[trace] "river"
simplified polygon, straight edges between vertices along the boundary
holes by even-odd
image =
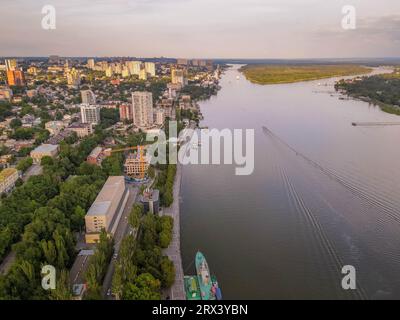
[[[361,101],[339,99],[333,88],[335,79],[267,86],[252,84],[234,66],[225,72],[220,82],[222,88],[216,96],[200,104],[204,119],[202,123],[210,128],[251,128],[255,130],[255,170],[251,176],[235,176],[235,165],[188,165],[183,167],[181,197],[181,244],[185,274],[194,274],[193,260],[197,249],[205,254],[212,273],[217,276],[225,299],[365,299],[400,298],[400,126],[370,127],[352,127],[351,122],[400,122],[400,117],[384,113],[378,108]],[[344,276],[341,272],[344,265],[353,265],[356,271],[356,290],[344,290],[340,284]]]

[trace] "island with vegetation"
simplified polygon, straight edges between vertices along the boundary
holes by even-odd
[[[244,66],[239,69],[250,82],[264,85],[269,84],[281,84],[315,80],[340,76],[362,75],[371,72],[370,68],[362,66],[349,64],[342,65],[248,65]]]
[[[335,84],[335,89],[352,97],[377,105],[385,112],[400,115],[400,68],[396,68],[392,73],[359,78],[348,80],[341,80]]]

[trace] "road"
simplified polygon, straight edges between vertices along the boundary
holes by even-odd
[[[181,170],[181,165],[177,163],[177,170],[174,183],[173,195],[174,201],[170,207],[164,209],[163,215],[171,216],[174,220],[173,231],[173,235],[172,240],[168,248],[162,251],[166,255],[171,259],[174,265],[175,271],[175,281],[171,288],[167,290],[167,294],[171,300],[186,300],[186,297],[184,287],[184,277],[181,257],[180,242],[180,208],[179,204],[180,200]]]
[[[32,166],[28,168],[26,172],[24,174],[22,178],[22,179],[24,182],[28,180],[29,178],[29,177],[42,174],[43,170],[42,166],[38,164],[33,164]]]
[[[130,228],[128,222],[128,217],[137,198],[138,194],[138,187],[130,184],[126,184],[130,192],[125,208],[120,219],[119,224],[113,237],[114,241],[114,255],[119,253],[120,246],[123,238],[128,234]],[[108,299],[112,299],[112,296],[107,296],[107,292],[111,289],[112,285],[112,280],[114,272],[114,267],[115,269],[114,263],[115,259],[113,257],[110,263],[105,277],[103,283],[102,296]]]

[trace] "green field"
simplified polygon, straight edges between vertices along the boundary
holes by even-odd
[[[346,76],[364,74],[368,73],[372,70],[369,68],[357,65],[352,65],[346,64],[348,65],[247,65],[239,69],[246,77],[251,82],[259,84],[277,84],[290,83],[315,80],[339,76]]]

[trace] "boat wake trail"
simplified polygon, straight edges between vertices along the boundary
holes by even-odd
[[[332,272],[331,273],[332,283],[340,283],[338,280],[341,273],[341,268],[345,265],[339,256],[333,245],[324,231],[319,221],[313,212],[306,204],[303,198],[297,191],[294,185],[282,167],[281,174],[289,199],[294,206],[297,212],[301,213],[302,220],[308,224],[310,230],[313,230],[312,235],[312,239],[309,243],[314,244],[319,252],[318,256],[326,260],[329,256],[329,261],[325,261],[324,264],[330,266]],[[365,299],[366,297],[364,290],[359,286],[357,292],[352,292],[357,299]]]
[[[353,194],[368,204],[368,206],[373,206],[383,213],[386,217],[400,225],[400,210],[395,203],[388,199],[377,195],[372,194],[365,189],[360,184],[348,179],[344,178],[342,175],[331,169],[324,167],[315,161],[309,158],[300,152],[295,149],[270,130],[267,127],[263,126],[263,133],[273,138],[278,141],[286,147],[304,160],[312,166],[320,171],[331,179],[335,181],[344,187],[348,190]],[[383,219],[381,222],[385,222]]]

